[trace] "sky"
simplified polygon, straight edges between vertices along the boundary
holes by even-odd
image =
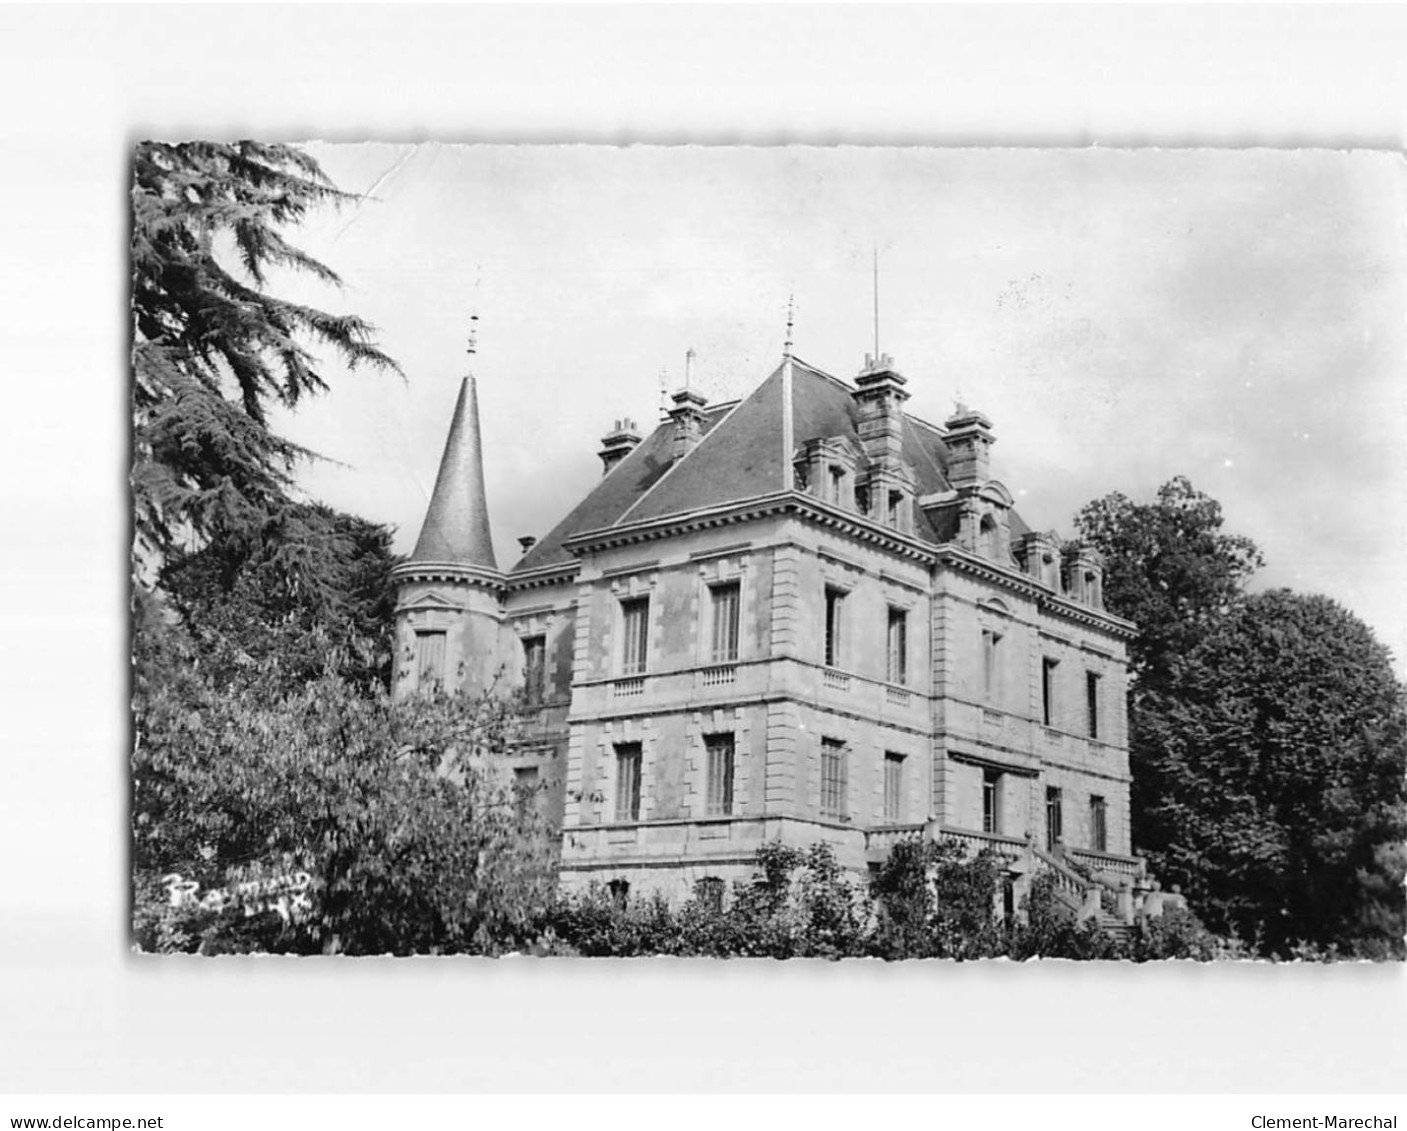
[[[1144,502],[1176,474],[1223,503],[1227,530],[1254,538],[1268,562],[1255,583],[1329,594],[1367,621],[1407,672],[1407,608],[1399,578],[1407,531],[1402,480],[1407,289],[1403,164],[1397,156],[1367,151],[798,147],[363,145],[310,143],[308,148],[339,187],[364,199],[311,217],[294,240],[343,276],[340,292],[299,278],[280,281],[280,293],[369,318],[406,377],[327,367],[333,391],[277,421],[281,431],[327,458],[301,474],[309,494],[397,529],[396,550],[409,553],[419,532],[461,376],[471,312],[478,312],[478,378],[490,513],[501,567],[519,557],[518,537],[543,535],[600,476],[599,440],[622,416],[650,428],[660,418],[661,390],[680,387],[692,348],[691,384],[715,402],[745,396],[780,360],[789,300],[794,303],[796,355],[837,376],[853,378],[877,342],[909,380],[911,413],[941,423],[959,398],[994,420],[993,466],[1030,525],[1070,535],[1081,505],[1114,490]]]

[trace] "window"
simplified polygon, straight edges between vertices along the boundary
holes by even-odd
[[[518,793],[517,800],[518,809],[520,813],[529,812],[534,806],[536,802],[539,779],[539,770],[537,766],[515,767],[514,772],[515,785]]]
[[[628,881],[617,879],[609,882],[608,889],[613,903],[616,908],[623,911],[627,908],[630,886]]]
[[[994,703],[1000,698],[1000,667],[999,646],[1002,639],[1001,635],[991,630],[984,630],[982,634],[983,644],[983,694],[987,702]]]
[[[734,767],[734,738],[731,733],[708,735],[705,740],[707,759],[707,780],[706,813],[711,816],[722,816],[731,815],[733,811]]]
[[[987,556],[994,559],[998,557],[999,545],[999,534],[997,524],[990,514],[983,517],[980,524],[980,535],[983,549]]]
[[[710,586],[710,594],[712,605],[712,663],[730,663],[738,659],[740,586],[737,582]]]
[[[843,591],[828,587],[825,592],[825,623],[824,664],[829,667],[840,667],[842,618],[844,595]]]
[[[902,492],[896,491],[889,491],[888,496],[887,519],[889,525],[896,528],[901,525],[902,507],[904,497]]]
[[[1054,726],[1055,710],[1055,679],[1058,661],[1050,658],[1043,658],[1042,665],[1042,702],[1043,722],[1046,727]]]
[[[869,514],[871,503],[871,497],[870,488],[863,486],[857,486],[855,489],[855,497],[856,509],[862,514]]]
[[[822,739],[821,778],[821,810],[823,816],[840,819],[847,815],[847,753],[843,743],[833,739]]]
[[[446,631],[427,631],[416,633],[416,667],[421,687],[441,687],[443,680],[445,655]]]
[[[999,771],[988,769],[983,771],[983,832],[991,834],[1002,834],[1002,810],[1001,781],[1003,774]]]
[[[1090,738],[1099,738],[1099,696],[1100,676],[1094,672],[1086,672],[1087,732]]]
[[[903,784],[903,773],[904,755],[886,751],[884,763],[884,816],[886,820],[895,821],[902,819]]]
[[[640,742],[618,744],[615,748],[617,768],[615,820],[622,822],[639,820],[641,789],[642,748]]]
[[[1062,790],[1057,787],[1048,787],[1046,791],[1046,805],[1047,849],[1053,851],[1063,840]]]
[[[1097,851],[1103,852],[1107,850],[1107,809],[1105,799],[1101,796],[1091,795],[1090,803],[1091,847]]]
[[[844,472],[842,468],[833,465],[828,467],[828,474],[829,500],[836,503],[841,503],[843,495]]]
[[[623,637],[622,660],[622,673],[628,676],[645,672],[648,649],[649,598],[635,598],[621,602]]]
[[[546,652],[544,635],[523,638],[523,645],[525,658],[524,673],[525,696],[529,704],[537,704],[543,701],[545,690],[545,670]]]
[[[889,682],[903,685],[907,682],[907,611],[890,606],[888,614],[887,659],[887,678]]]
[[[713,914],[721,914],[723,910],[725,889],[723,879],[716,877],[705,877],[698,881],[695,888],[695,897],[697,902],[707,911]]]

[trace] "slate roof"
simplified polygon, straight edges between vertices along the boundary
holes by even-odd
[[[411,562],[451,562],[496,569],[485,492],[476,384],[473,376],[466,376],[462,382],[431,499],[420,535],[410,558]]]
[[[779,492],[784,490],[782,436],[783,366],[779,366],[742,402],[706,410],[703,436],[691,452],[676,464],[671,461],[674,424],[664,420],[549,533],[511,569],[517,573],[573,561],[562,544],[576,534],[689,512]],[[795,445],[823,437],[843,436],[859,446],[853,386],[793,357],[792,398]],[[905,415],[902,452],[917,476],[917,497],[950,491],[946,473],[949,455],[939,428]],[[953,532],[935,529],[925,512],[915,507],[914,530],[919,538],[936,543],[949,540]],[[1013,540],[1028,529],[1013,512],[1011,525]]]

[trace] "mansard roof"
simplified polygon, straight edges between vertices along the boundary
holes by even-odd
[[[562,545],[576,534],[691,512],[781,492],[788,487],[784,466],[794,453],[783,451],[784,360],[750,395],[736,404],[706,409],[702,439],[680,460],[672,461],[674,422],[666,420],[598,483],[576,507],[513,567],[513,573],[568,563],[574,558]],[[795,447],[825,437],[843,437],[859,447],[854,387],[799,359],[791,358],[792,439]],[[940,428],[905,414],[903,430],[903,457],[914,469],[918,497],[952,490],[946,474],[949,456]],[[918,537],[936,544],[952,537],[949,532],[936,530],[922,509],[915,507],[914,528]],[[1013,513],[1013,536],[1025,530],[1025,524]]]

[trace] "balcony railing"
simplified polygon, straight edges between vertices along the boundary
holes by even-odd
[[[700,676],[701,687],[709,687],[733,684],[736,680],[737,668],[733,663],[706,668],[701,671]]]
[[[632,677],[634,678],[618,679],[613,685],[612,693],[614,698],[624,698],[638,696],[644,694],[645,684],[645,677]]]
[[[892,705],[903,707],[909,706],[911,699],[910,693],[907,690],[889,685],[886,689],[886,700]]]
[[[974,855],[984,850],[991,850],[1004,859],[1010,861],[1018,859],[1028,847],[1024,839],[945,826],[938,830],[940,838],[956,841]]]
[[[827,668],[823,672],[823,683],[826,688],[838,691],[848,691],[850,687],[850,675]]]

